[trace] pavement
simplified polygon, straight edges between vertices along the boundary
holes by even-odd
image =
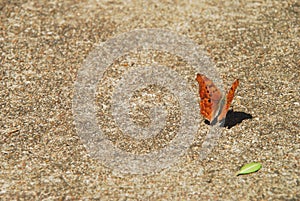
[[[300,136],[299,132],[300,94],[300,36],[299,32],[300,6],[299,1],[216,1],[187,1],[155,1],[115,0],[65,1],[0,1],[1,28],[0,33],[0,134],[1,153],[0,158],[0,200],[290,200],[300,200]],[[104,72],[100,82],[86,82],[95,84],[97,116],[85,122],[86,127],[80,127],[81,117],[74,115],[74,105],[80,106],[88,103],[77,92],[76,84],[83,75],[82,70],[94,60],[92,52],[100,46],[133,30],[158,29],[167,30],[189,39],[206,53],[214,64],[219,77],[227,91],[234,79],[239,78],[240,83],[231,107],[237,116],[242,113],[245,118],[229,127],[221,128],[221,135],[216,138],[203,158],[199,158],[207,135],[212,128],[199,113],[198,105],[184,109],[188,104],[183,102],[167,89],[154,84],[147,88],[137,89],[131,99],[131,118],[140,128],[154,125],[153,129],[159,129],[160,119],[155,124],[151,124],[151,117],[160,117],[167,123],[160,133],[148,139],[142,135],[137,138],[124,134],[117,124],[118,112],[112,115],[113,105],[110,98],[115,89],[117,80],[125,79],[127,70],[137,74],[141,66],[162,64],[173,70],[169,77],[176,74],[182,75],[194,100],[199,100],[197,84],[195,80],[196,70],[178,55],[170,54],[163,50],[137,50],[117,58]],[[137,158],[167,147],[174,141],[184,126],[180,124],[184,114],[188,116],[190,128],[196,128],[180,140],[189,142],[186,152],[159,158],[162,162],[140,163],[145,166],[138,167],[102,146],[102,139],[86,137],[81,133],[90,129],[101,129],[112,146]],[[236,176],[236,172],[245,164],[251,162],[261,162],[262,169],[252,174]],[[151,113],[152,101],[159,101],[158,108],[166,109],[167,113]],[[157,171],[140,173],[167,162],[171,164]],[[125,174],[117,170],[117,166],[122,168],[124,163],[129,172]],[[88,126],[97,118],[98,128]],[[171,47],[173,40],[166,40],[165,46]],[[88,71],[87,78],[93,77],[93,71]],[[74,97],[82,101],[74,104]],[[157,75],[162,81],[165,74]],[[195,119],[194,112],[198,115]]]

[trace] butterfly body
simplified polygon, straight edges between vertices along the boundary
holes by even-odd
[[[235,91],[239,84],[239,79],[235,80],[231,87],[231,88],[228,93],[227,96],[223,96],[221,92],[211,80],[205,76],[201,74],[197,74],[197,75],[196,79],[199,85],[199,92],[201,100],[200,103],[200,111],[201,113],[210,123],[218,121],[219,122],[225,118],[229,108],[234,96]]]

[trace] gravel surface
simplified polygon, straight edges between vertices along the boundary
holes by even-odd
[[[300,33],[299,29],[300,5],[298,1],[245,1],[205,1],[142,1],[130,0],[116,1],[112,0],[62,1],[0,1],[0,49],[0,142],[1,146],[0,165],[0,200],[188,200],[300,200],[300,136],[299,132],[300,94]],[[72,108],[74,93],[74,84],[84,61],[97,45],[123,33],[142,28],[156,28],[165,29],[187,37],[204,49],[215,64],[227,90],[236,77],[240,79],[240,84],[232,106],[235,112],[253,116],[229,128],[222,128],[223,132],[217,143],[203,160],[199,160],[199,151],[210,126],[199,116],[198,132],[187,152],[180,157],[176,164],[153,174],[121,174],[92,157],[85,147],[76,130]],[[97,119],[114,145],[133,154],[144,154],[166,146],[177,135],[180,112],[180,105],[167,89],[154,85],[147,89],[137,90],[132,102],[133,106],[142,101],[147,107],[154,99],[169,111],[164,117],[170,124],[161,134],[141,143],[137,139],[131,146],[132,139],[116,131],[110,123],[111,119],[105,117],[106,107],[110,107],[110,102],[105,97],[113,91],[113,85],[103,83],[98,85],[97,104]],[[109,84],[111,79],[121,79],[123,69],[135,70],[140,66],[161,63],[184,75],[196,97],[198,90],[194,72],[187,63],[174,56],[162,51],[137,51],[117,59],[103,77]],[[151,121],[146,108],[135,107],[131,115],[136,125],[147,126]],[[234,176],[242,165],[253,161],[262,162],[262,169],[254,174]],[[157,99],[142,96],[144,94],[154,94]],[[195,111],[200,112],[196,106]]]

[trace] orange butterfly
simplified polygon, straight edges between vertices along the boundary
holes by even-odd
[[[209,120],[211,125],[215,124],[217,121],[219,122],[225,118],[229,108],[234,96],[235,91],[239,84],[239,80],[238,79],[234,81],[226,97],[226,99],[212,81],[205,76],[201,74],[197,74],[197,75],[196,79],[199,85],[199,92],[201,100],[200,103],[200,111],[203,116],[208,120]],[[225,103],[226,100],[226,105]]]

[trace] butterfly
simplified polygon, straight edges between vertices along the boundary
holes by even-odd
[[[239,84],[239,80],[237,79],[234,81],[226,97],[222,95],[222,93],[221,92],[211,80],[205,76],[201,74],[197,74],[197,75],[196,79],[199,85],[199,92],[201,100],[200,103],[200,111],[203,116],[209,121],[211,125],[216,124],[214,123],[219,122],[224,119],[225,119],[227,113],[234,96],[236,90]]]

